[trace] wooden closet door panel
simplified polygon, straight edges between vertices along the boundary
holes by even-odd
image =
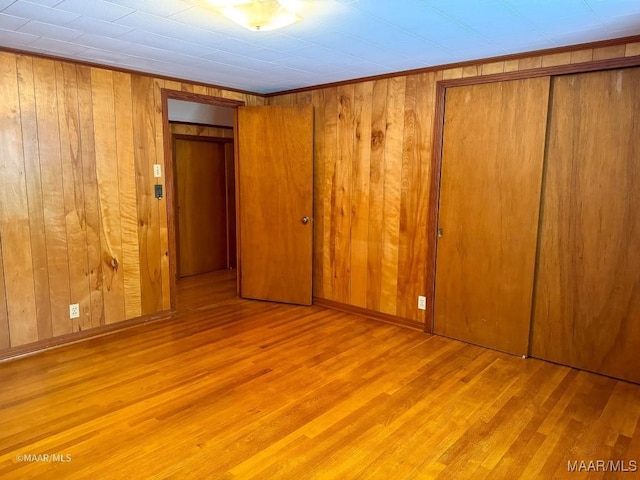
[[[435,333],[515,354],[527,354],[528,347],[541,185],[548,104],[549,77],[450,88],[446,91],[446,101],[439,217],[439,227],[444,232],[437,245],[436,288],[434,312],[434,329]]]
[[[532,338],[532,355],[545,359],[633,381],[640,381],[640,68],[634,68],[556,77],[553,81],[553,94],[550,120],[547,170],[543,198],[540,249]]]
[[[227,268],[227,233],[225,160],[224,143],[195,140],[177,139],[175,142],[178,203],[178,216],[179,276],[183,277]]]

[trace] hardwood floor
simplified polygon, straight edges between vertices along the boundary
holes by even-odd
[[[604,473],[595,461],[622,461],[614,466],[630,470],[640,458],[640,386],[544,362],[517,357],[319,307],[300,307],[236,299],[234,274],[222,273],[180,281],[178,302],[181,312],[172,318],[0,365],[0,479],[152,479],[156,478],[233,479],[413,479],[464,479],[637,478],[637,473]],[[600,471],[570,472],[569,465],[578,468],[582,468]],[[20,455],[35,456],[19,461]]]

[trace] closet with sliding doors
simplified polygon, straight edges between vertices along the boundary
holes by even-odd
[[[434,333],[518,355],[530,356],[640,383],[640,66],[455,86],[451,83],[445,87],[441,154],[434,198],[438,198],[433,317]]]

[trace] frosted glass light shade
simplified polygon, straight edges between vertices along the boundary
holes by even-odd
[[[295,2],[283,0],[210,0],[208,1],[220,11],[220,13],[242,26],[253,31],[268,31],[284,27],[301,19],[294,11]]]

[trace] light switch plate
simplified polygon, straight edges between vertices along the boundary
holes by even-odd
[[[159,164],[154,164],[153,168],[154,170],[154,176],[155,178],[159,178],[162,176],[162,172],[161,165]]]

